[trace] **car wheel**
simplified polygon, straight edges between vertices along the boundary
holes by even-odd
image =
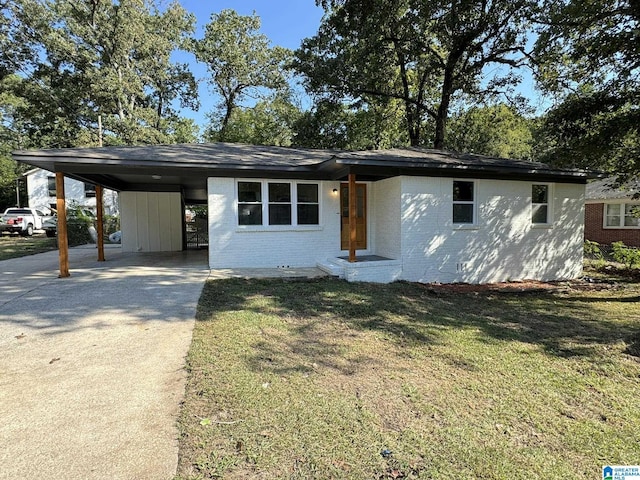
[[[56,236],[56,231],[52,230],[46,230],[45,232],[47,237],[51,238]]]
[[[28,224],[26,230],[24,231],[24,235],[27,236],[32,236],[33,234],[33,226],[32,224]]]

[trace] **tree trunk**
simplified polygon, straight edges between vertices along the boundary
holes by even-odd
[[[229,120],[230,120],[233,108],[233,105],[229,104],[227,104],[225,114],[223,118],[219,134],[219,140],[223,142],[226,140],[226,131]]]
[[[453,87],[453,75],[451,69],[444,70],[445,71],[442,89],[441,92],[441,100],[437,111],[434,144],[434,149],[443,150],[445,146],[446,132],[446,126]]]

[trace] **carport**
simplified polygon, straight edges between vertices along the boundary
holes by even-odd
[[[308,180],[349,179],[350,195],[355,195],[356,167],[347,167],[334,161],[338,152],[323,150],[310,150],[280,147],[217,143],[118,147],[80,148],[14,151],[12,156],[15,160],[55,173],[58,217],[60,277],[70,276],[66,218],[66,203],[63,180],[65,176],[96,185],[98,248],[98,261],[105,261],[103,239],[103,188],[112,189],[127,197],[142,213],[137,219],[144,217],[145,212],[161,221],[166,220],[163,214],[165,208],[170,208],[175,222],[179,214],[180,230],[180,245],[176,246],[175,238],[168,239],[169,246],[159,244],[162,235],[160,228],[153,223],[151,218],[144,218],[146,225],[140,226],[130,219],[128,231],[123,218],[123,240],[135,230],[156,245],[132,245],[130,251],[173,251],[186,249],[187,241],[184,213],[185,205],[207,203],[207,177],[272,178],[276,177]],[[353,207],[350,238],[354,244],[349,253],[350,260],[355,260],[355,207]]]
[[[69,263],[66,216],[66,201],[64,189],[64,176],[91,183],[96,185],[96,198],[98,245],[98,261],[105,261],[105,254],[103,240],[103,188],[109,188],[121,192],[138,192],[163,194],[172,193],[178,196],[180,205],[205,203],[207,198],[206,189],[206,165],[209,154],[196,146],[173,146],[114,147],[60,149],[25,151],[17,151],[13,153],[13,159],[56,173],[56,197],[58,216],[59,257],[61,278],[69,276]],[[181,228],[184,229],[184,218],[181,218]],[[187,241],[182,234],[182,242]]]

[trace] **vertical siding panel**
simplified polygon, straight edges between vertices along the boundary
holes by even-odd
[[[120,195],[121,221],[121,228],[122,234],[121,247],[123,251],[130,252],[136,251],[138,242],[136,221],[137,215],[137,207],[136,203],[137,198],[135,192],[121,192]]]
[[[159,203],[162,194],[151,192],[146,195],[148,195],[148,227],[149,251],[161,251],[160,233],[162,230],[160,227],[160,214]]]
[[[138,238],[138,251],[150,251],[148,225],[149,221],[148,214],[148,206],[149,200],[147,194],[143,192],[144,193],[137,193],[138,199],[137,218],[136,227]]]

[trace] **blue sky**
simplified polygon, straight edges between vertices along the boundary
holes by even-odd
[[[196,38],[202,38],[205,25],[209,22],[211,15],[225,9],[233,9],[241,15],[250,15],[255,12],[261,19],[261,32],[269,38],[273,45],[279,45],[293,50],[299,47],[302,39],[315,35],[319,26],[324,10],[316,6],[314,0],[179,0],[180,4],[189,12],[195,15],[197,23]],[[206,114],[213,110],[216,100],[211,93],[206,81],[208,74],[205,65],[197,62],[192,54],[186,54],[178,60],[190,63],[192,72],[200,82],[200,108],[197,113],[187,109],[182,112],[186,117],[193,118],[202,128],[207,123]]]

